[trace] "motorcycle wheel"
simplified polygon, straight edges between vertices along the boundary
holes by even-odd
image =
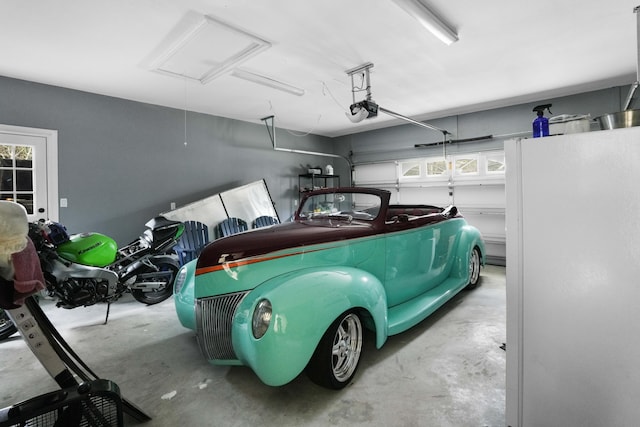
[[[131,291],[134,298],[140,302],[149,305],[157,304],[169,298],[173,293],[173,283],[178,271],[178,266],[167,262],[161,262],[161,263],[156,264],[160,274],[162,272],[165,283],[159,287],[159,289],[152,291],[144,291],[140,289],[132,289]],[[155,271],[147,267],[140,272],[142,273],[151,273]]]
[[[17,328],[4,310],[0,308],[0,341],[4,340],[8,338],[12,335],[17,332]]]

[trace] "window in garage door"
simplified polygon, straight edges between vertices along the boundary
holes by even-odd
[[[422,162],[403,162],[400,164],[401,170],[401,174],[402,178],[419,178],[422,174],[421,169]]]
[[[464,156],[456,157],[454,162],[455,168],[455,175],[469,176],[478,174],[478,155],[473,155],[471,156]]]
[[[505,174],[505,156],[503,151],[498,153],[486,154],[486,170],[487,174]]]
[[[447,161],[443,158],[435,158],[426,160],[427,170],[427,175],[428,177],[445,175],[447,172]]]

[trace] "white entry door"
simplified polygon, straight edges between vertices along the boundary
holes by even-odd
[[[21,204],[26,208],[29,221],[36,221],[42,219],[58,220],[57,187],[57,131],[0,125],[0,200],[10,200]]]

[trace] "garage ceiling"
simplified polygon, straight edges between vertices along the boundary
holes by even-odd
[[[13,0],[0,2],[0,75],[170,107],[258,123],[262,117],[275,115],[277,127],[328,136],[338,136],[403,123],[385,114],[353,124],[344,115],[352,101],[350,77],[344,72],[367,62],[375,64],[371,70],[372,98],[381,106],[414,119],[423,120],[627,84],[636,81],[637,23],[633,9],[640,0],[542,0],[531,2],[507,0],[475,1],[422,0],[456,31],[460,40],[450,45],[443,44],[392,0],[326,0],[320,1],[280,0],[108,0]],[[290,91],[277,90],[245,79],[249,73],[288,84]],[[357,93],[356,100],[364,99],[364,93]]]

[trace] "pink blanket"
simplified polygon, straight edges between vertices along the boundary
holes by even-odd
[[[23,305],[25,298],[45,288],[45,281],[38,256],[32,241],[28,239],[26,248],[20,252],[12,254],[12,260],[15,271],[14,276],[14,304]]]

